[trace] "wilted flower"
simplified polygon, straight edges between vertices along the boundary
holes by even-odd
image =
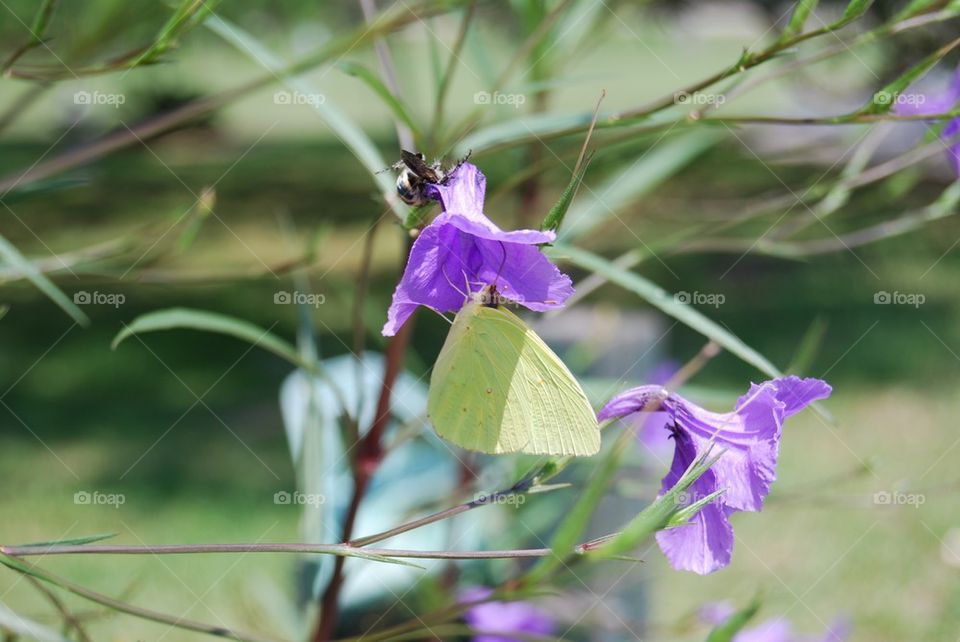
[[[433,222],[422,230],[412,247],[404,273],[394,293],[383,335],[393,336],[418,306],[423,305],[442,313],[459,311],[469,296],[494,283],[499,295],[536,311],[559,307],[573,292],[570,278],[562,273],[540,251],[538,245],[555,240],[554,232],[531,230],[503,231],[484,215],[485,176],[472,164],[464,162],[444,183],[427,187],[427,194],[441,202],[443,211]]]
[[[519,601],[511,602],[491,601],[475,605],[465,612],[465,620],[471,628],[481,633],[472,638],[473,642],[523,642],[514,635],[538,635],[545,636],[551,634],[555,626],[554,620],[548,613],[527,602]],[[461,596],[461,602],[473,602],[485,599],[492,594],[491,588],[475,587],[465,591]]]
[[[774,479],[783,421],[816,400],[828,397],[832,387],[818,379],[789,376],[754,385],[738,401],[732,413],[710,412],[657,385],[640,386],[613,397],[598,414],[599,421],[624,417],[643,410],[666,413],[665,425],[670,431],[675,443],[673,462],[669,471],[662,481],[661,494],[672,488],[689,466],[713,445],[721,457],[682,495],[681,502],[687,506],[721,489],[724,494],[707,505],[684,526],[657,532],[657,541],[674,568],[707,574],[729,564],[735,540],[729,517],[735,511],[759,511]]]
[[[788,621],[781,617],[771,619],[756,626],[743,629],[734,635],[731,642],[845,642],[850,634],[850,623],[846,617],[838,618],[832,622],[827,631],[821,636],[813,636],[796,634]],[[700,610],[700,619],[711,626],[718,626],[726,622],[735,612],[734,607],[728,602],[714,602],[702,606]]]
[[[936,94],[930,93],[920,93],[910,95],[916,99],[904,101],[899,100],[894,104],[893,112],[902,115],[921,115],[945,113],[954,109],[960,99],[960,66],[955,71],[950,83],[943,93]],[[960,140],[952,140],[947,149],[947,156],[956,174],[960,177]],[[949,141],[956,138],[960,132],[960,117],[950,120],[943,129],[941,133],[942,139]]]

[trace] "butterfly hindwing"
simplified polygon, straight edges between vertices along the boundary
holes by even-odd
[[[470,302],[459,312],[434,367],[429,394],[428,413],[439,435],[465,448],[488,453],[521,452],[531,454],[567,455],[593,455],[600,449],[599,429],[594,413],[580,385],[562,362],[538,336],[510,311]]]

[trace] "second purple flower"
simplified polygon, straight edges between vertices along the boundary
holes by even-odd
[[[830,396],[831,386],[819,379],[789,376],[753,385],[728,414],[711,412],[657,385],[642,386],[628,390],[612,398],[598,414],[599,421],[625,417],[641,411],[665,413],[665,425],[675,442],[673,462],[669,471],[662,481],[661,494],[673,487],[689,466],[713,445],[713,454],[721,453],[718,460],[688,489],[683,504],[691,504],[719,490],[725,491],[720,497],[708,504],[684,526],[657,532],[657,541],[674,568],[706,574],[729,565],[735,537],[728,517],[736,511],[759,511],[775,477],[783,421],[814,401]]]

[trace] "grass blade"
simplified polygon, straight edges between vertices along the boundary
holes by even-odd
[[[115,336],[111,344],[114,350],[123,341],[132,336],[144,333],[176,329],[190,329],[232,336],[267,350],[300,367],[311,370],[315,369],[313,365],[304,361],[294,346],[266,330],[251,323],[221,314],[199,310],[183,308],[173,308],[140,315]]]
[[[21,545],[23,546],[38,547],[46,547],[64,545],[84,545],[106,540],[117,536],[117,533],[104,533],[94,535],[75,538],[38,542]]]
[[[323,101],[312,101],[311,105],[367,170],[401,222],[406,218],[406,209],[395,195],[395,184],[393,176],[388,173],[380,173],[388,165],[368,135],[344,112],[331,101],[326,95]],[[283,82],[292,89],[304,94],[321,94],[308,81],[283,72],[289,67],[282,59],[248,33],[217,15],[211,15],[204,24],[229,43],[274,74],[283,74]]]
[[[4,237],[0,235],[0,257],[5,262],[18,269],[21,275],[28,280],[69,315],[74,321],[83,326],[88,326],[89,318],[51,281],[45,276]]]
[[[388,88],[375,73],[360,64],[344,61],[337,65],[344,73],[357,78],[366,84],[383,102],[399,120],[409,127],[415,138],[419,140],[421,136],[420,130],[407,108]]]
[[[649,193],[725,137],[726,131],[707,129],[682,135],[668,141],[662,141],[622,171],[594,189],[586,190],[568,212],[566,227],[561,237],[565,240],[580,238],[614,216],[618,211]]]
[[[619,267],[602,257],[582,249],[558,242],[547,253],[557,260],[566,259],[583,268],[602,275],[612,282],[636,294],[650,304],[713,341],[770,377],[779,377],[783,374],[767,359],[740,339],[689,305],[676,300],[676,298],[655,284],[637,274]]]

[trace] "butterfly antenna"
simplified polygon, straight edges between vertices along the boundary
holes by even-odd
[[[470,292],[469,283],[466,273],[462,271],[465,281],[467,285],[467,292],[465,293],[456,286],[447,274],[445,270],[445,266],[441,265],[441,272],[448,284],[458,292],[464,296],[464,300],[466,301],[470,299],[469,290]]]

